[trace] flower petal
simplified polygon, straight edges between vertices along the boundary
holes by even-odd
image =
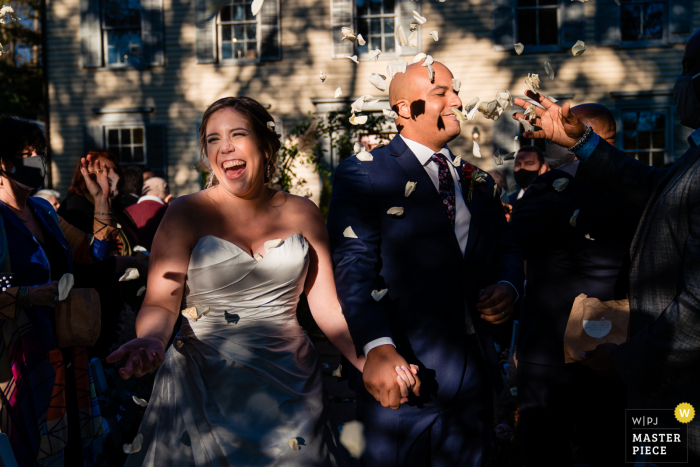
[[[300,450],[300,447],[297,438],[291,438],[288,442],[289,445],[292,451],[296,451]]]
[[[578,56],[582,55],[585,51],[586,50],[586,46],[584,42],[580,40],[578,40],[571,49],[573,56]]]
[[[400,46],[404,47],[408,45],[408,41],[405,35],[403,28],[401,24],[398,24],[395,31],[395,37]]]
[[[431,82],[434,80],[434,72],[433,68],[432,63],[426,65],[428,72],[429,78]],[[425,62],[424,63],[425,65]]]
[[[494,154],[493,153],[494,161],[496,166],[500,166],[504,164],[503,158],[500,154],[500,152],[497,148]]]
[[[364,103],[364,99],[362,96],[351,104],[351,109],[353,113],[358,113],[362,111],[362,108]]]
[[[335,90],[334,97],[337,98],[341,97],[342,93],[341,87],[339,87]]]
[[[387,294],[388,290],[389,289],[383,289],[379,290],[373,290],[371,293],[372,298],[376,301],[378,302],[379,301]]]
[[[559,101],[551,96],[544,96],[553,103],[555,103]]]
[[[142,296],[145,292],[146,290],[146,286],[142,286],[137,292],[136,296]]]
[[[534,129],[531,123],[527,120],[523,118],[518,118],[518,121],[523,125],[525,133],[526,132],[530,132]]]
[[[353,151],[355,154],[361,152],[359,151],[363,151],[365,149],[364,145],[360,142],[355,142],[353,146]]]
[[[323,73],[322,69],[319,75],[319,77],[323,84],[327,78],[327,76]]]
[[[459,91],[461,88],[461,81],[453,77],[452,82],[454,92],[459,92]],[[478,101],[478,98],[477,99]]]
[[[332,376],[340,378],[342,375],[342,364],[340,364],[339,367],[332,372]]]
[[[343,236],[346,238],[358,238],[351,226],[348,226],[343,232]]]
[[[524,45],[521,43],[516,43],[515,45],[514,43],[514,48],[515,52],[519,55],[522,54],[522,53],[524,49]]]
[[[369,162],[373,160],[373,158],[372,154],[366,151],[362,150],[356,156],[358,160],[365,162]]]
[[[418,46],[418,30],[416,30],[411,32],[408,38],[409,46],[414,48]]]
[[[140,451],[142,446],[143,438],[143,434],[139,433],[135,438],[131,444],[124,444],[123,449],[124,453],[129,454],[136,453]]]
[[[563,191],[568,185],[569,183],[569,179],[567,178],[558,178],[560,179],[556,179],[553,183],[553,186],[556,191],[559,192]]]
[[[547,75],[550,80],[554,80],[555,75],[552,67],[548,61],[545,61],[544,64],[545,70]]]
[[[391,207],[387,212],[388,215],[399,217],[403,215],[404,215],[405,211],[403,207]]]
[[[263,5],[264,0],[253,0],[252,4],[251,5],[251,11],[253,15],[253,16],[257,16],[261,9]]]
[[[405,197],[409,197],[411,193],[413,193],[415,190],[417,183],[417,182],[408,181],[405,187]]]
[[[581,209],[576,209],[570,219],[570,225],[574,227],[576,227],[577,222],[577,218],[579,214],[580,210]]]
[[[482,157],[479,144],[475,141],[473,143],[473,153],[474,157],[480,158]]]
[[[342,40],[355,41],[356,39],[355,31],[351,28],[345,27],[341,27]]]
[[[426,23],[427,19],[419,14],[418,12],[414,11],[413,12],[413,16],[416,21],[421,25]]]
[[[340,443],[347,449],[349,453],[357,459],[361,457],[365,450],[366,442],[364,435],[364,427],[362,423],[356,420],[354,420],[343,424],[340,436]]]
[[[149,404],[144,399],[140,398],[135,395],[132,395],[132,399],[138,406],[143,407],[145,407]]]
[[[119,279],[120,282],[129,281],[134,280],[139,278],[140,276],[138,269],[134,268],[128,268],[125,272]]]
[[[595,239],[590,236],[591,235],[587,233],[585,236],[586,239],[589,240],[594,241]]]
[[[505,161],[514,160],[516,152],[512,152],[503,157],[504,162]]]
[[[467,119],[465,115],[458,109],[454,107],[451,107],[451,109],[452,113],[456,116],[458,121],[466,121]]]
[[[382,109],[383,114],[388,118],[394,119],[394,120],[398,119],[398,115],[394,110],[388,109]]]
[[[529,121],[535,121],[533,120],[537,117],[536,110],[537,106],[533,104],[530,104],[526,109],[523,114],[527,119]]]
[[[460,167],[462,160],[461,156],[457,155],[452,162],[453,166],[456,167]]]
[[[365,40],[362,36],[361,34],[357,34],[356,38],[358,45],[362,46],[366,45],[366,41]]]
[[[429,32],[430,36],[434,39],[433,40],[437,42],[439,39],[438,40],[438,36],[439,38],[437,29]]]
[[[361,125],[366,123],[368,118],[368,116],[366,115],[358,116],[354,114],[353,113],[349,119],[349,122],[354,125]]]
[[[58,300],[63,301],[68,297],[70,292],[73,287],[74,283],[74,276],[70,273],[66,273],[60,278],[58,286]]]
[[[380,49],[376,49],[369,52],[368,56],[369,60],[374,59],[378,60],[378,56],[382,53]]]
[[[379,90],[381,91],[385,91],[386,89],[386,83],[384,79],[378,74],[376,73],[372,73],[369,78],[370,83]]]
[[[525,82],[528,87],[533,93],[537,94],[539,93],[538,88],[539,88],[541,83],[538,74],[530,73],[528,73],[528,77],[525,80]]]
[[[414,56],[412,64],[413,63],[417,63],[422,61],[426,59],[427,55],[428,54],[423,53],[419,53]]]
[[[353,56],[347,55],[344,57],[349,59],[357,64],[359,64],[359,62],[357,56],[358,55],[351,55]]]

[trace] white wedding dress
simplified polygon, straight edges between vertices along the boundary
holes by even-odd
[[[141,450],[129,456],[126,466],[168,467],[281,466],[289,467],[332,466],[342,463],[329,418],[330,409],[324,401],[320,367],[314,347],[296,320],[296,309],[308,269],[308,243],[301,234],[293,234],[271,249],[258,261],[235,244],[214,236],[206,236],[200,239],[192,252],[187,275],[187,306],[209,307],[209,313],[195,321],[183,319],[183,325],[157,373],[153,393],[139,431],[143,438]],[[300,449],[293,451],[288,442],[296,438]]]

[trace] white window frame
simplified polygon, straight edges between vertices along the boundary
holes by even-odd
[[[379,19],[383,20],[387,18],[394,18],[394,32],[400,23],[400,0],[394,0],[394,15],[387,14],[360,16],[357,13],[357,1],[353,0],[353,13],[356,33],[359,33],[359,21],[366,19]],[[396,38],[395,33],[391,36],[394,38],[394,52],[387,53],[381,48],[382,52],[381,59],[383,60],[392,59],[400,57],[400,44]],[[369,48],[369,37],[362,37],[367,41],[368,51],[367,53],[358,54],[358,60],[366,61],[371,60],[369,57],[369,53],[372,49]],[[410,35],[410,30],[404,30],[407,38]],[[357,52],[359,45],[355,42],[354,50]],[[382,38],[387,35],[382,34]]]
[[[636,104],[635,105],[621,106],[618,107],[619,117],[617,137],[617,147],[623,151],[640,152],[636,149],[628,149],[624,147],[624,128],[623,113],[628,111],[633,112],[640,112],[647,111],[665,114],[665,135],[664,164],[675,161],[673,154],[673,140],[674,136],[673,127],[673,110],[671,106],[657,105],[647,106]],[[648,153],[655,152],[650,149],[642,150]],[[636,155],[635,159],[639,160]]]
[[[118,125],[108,125],[104,126],[104,146],[106,150],[110,150],[109,135],[110,130],[118,130],[119,143],[118,146],[121,150],[122,147],[131,147],[132,158],[133,160],[134,147],[143,147],[144,158],[143,162],[130,162],[122,161],[121,156],[121,151],[114,155],[118,158],[120,165],[126,166],[131,165],[135,165],[147,167],[148,165],[147,143],[146,136],[146,129],[144,124],[122,124]],[[133,131],[136,129],[140,129],[143,134],[143,139],[142,144],[134,144]],[[131,143],[127,144],[122,144],[121,139],[121,131],[126,129],[130,130],[130,137]]]
[[[114,27],[106,25],[105,16],[105,10],[104,5],[106,0],[100,0],[100,26],[102,33],[103,62],[105,68],[136,68],[136,66],[128,62],[122,63],[109,63],[109,54],[108,35],[110,31],[121,30],[135,30],[135,27]],[[138,28],[141,39],[141,44],[142,54],[145,55],[145,48],[143,42],[143,20],[141,10],[141,8],[139,8],[139,24]],[[139,0],[139,7],[141,6],[141,2]],[[145,59],[144,55],[141,60]]]
[[[556,9],[557,13],[557,44],[533,45],[524,44],[527,51],[531,52],[535,51],[539,52],[554,51],[560,51],[563,46],[562,30],[563,24],[562,1],[558,0],[556,5],[549,5],[530,7],[518,7],[518,0],[513,0],[513,32],[514,42],[523,42],[519,37],[518,10]]]
[[[261,63],[262,46],[261,31],[261,14],[259,14],[255,17],[256,33],[256,48],[257,58],[237,58],[223,59],[223,42],[222,27],[221,10],[226,6],[233,6],[230,2],[221,6],[216,16],[216,41],[217,53],[219,58],[218,63],[222,65],[245,64],[254,64]],[[226,25],[243,24],[252,24],[254,21],[244,21],[240,22],[230,21]]]

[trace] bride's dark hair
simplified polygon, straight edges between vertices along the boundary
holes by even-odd
[[[277,169],[277,154],[281,146],[279,138],[274,129],[268,128],[268,122],[274,123],[273,118],[261,104],[252,98],[244,97],[227,97],[218,100],[209,106],[203,115],[199,130],[199,136],[198,140],[200,152],[200,164],[203,169],[210,172],[207,187],[215,186],[218,182],[209,163],[206,151],[206,128],[209,120],[213,114],[220,110],[228,108],[235,110],[243,115],[249,123],[258,143],[260,151],[265,155],[264,174],[264,183],[270,183]]]

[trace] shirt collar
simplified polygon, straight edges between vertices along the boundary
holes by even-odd
[[[421,165],[425,166],[432,158],[435,153],[432,149],[422,144],[407,138],[400,134],[399,135],[414,154],[421,164]],[[444,155],[449,159],[447,160],[452,160],[451,154],[448,148],[446,146],[438,152]]]
[[[691,133],[688,139],[691,145],[695,147],[700,146],[700,128],[697,129]]]
[[[165,204],[159,197],[151,195],[145,195],[141,197],[140,197],[137,203],[137,204],[142,202],[145,201],[155,201],[163,205]]]

